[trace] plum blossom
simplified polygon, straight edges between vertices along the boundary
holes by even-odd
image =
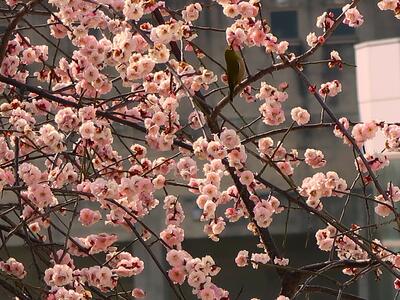
[[[379,128],[378,124],[374,121],[369,121],[371,122],[360,123],[356,124],[353,128],[352,131],[352,135],[355,140],[357,144],[361,145],[366,141],[370,139],[374,138]]]
[[[239,146],[240,144],[240,139],[239,137],[234,130],[225,128],[222,132],[220,136],[220,139],[223,145],[229,150]]]
[[[305,160],[306,164],[310,166],[315,169],[315,168],[319,168],[325,166],[326,162],[325,158],[324,160],[324,153],[323,155],[322,151],[313,149],[307,149],[305,153]]]
[[[333,13],[329,12],[324,12],[321,16],[317,17],[316,25],[318,28],[322,28],[325,31],[331,28],[333,25],[335,21],[335,17],[334,17]]]
[[[306,38],[306,43],[307,41],[308,46],[313,47],[315,47],[318,43],[319,41],[317,35],[316,36],[315,32],[312,32],[308,34]]]
[[[184,238],[184,230],[181,228],[175,225],[169,224],[165,230],[164,230],[160,233],[160,237],[168,246],[180,248]]]
[[[26,272],[23,264],[19,262],[15,259],[11,257],[5,262],[4,261],[0,261],[0,270],[9,274],[17,278],[22,279],[26,276],[27,272]]]
[[[300,126],[307,124],[310,120],[310,115],[307,110],[304,109],[300,107],[296,107],[291,110],[291,116],[293,120],[294,121]]]
[[[368,163],[368,164],[372,171],[377,171],[382,169],[388,166],[390,162],[388,156],[384,154],[380,153],[366,153],[368,154],[364,155],[365,158]],[[359,156],[355,161],[355,165],[356,169],[363,173],[367,173],[368,171],[367,167]]]
[[[88,208],[85,208],[80,210],[79,218],[78,220],[85,226],[90,226],[96,223],[101,219],[101,215],[99,211],[94,211]]]
[[[202,10],[202,7],[200,3],[194,3],[187,6],[186,6],[185,10],[182,11],[182,15],[183,19],[187,22],[192,22],[198,19],[199,18],[199,14]]]
[[[124,251],[122,252],[109,252],[106,257],[109,264],[112,268],[112,272],[120,277],[128,277],[135,276],[141,273],[144,269],[144,262],[137,257],[135,257],[130,253]]]
[[[384,10],[395,10],[397,8],[398,2],[397,0],[383,0],[379,2],[378,2],[377,6],[378,4],[379,9]]]
[[[45,271],[44,280],[48,286],[63,286],[71,284],[73,280],[73,270],[69,267],[70,266],[57,264],[50,268]]]
[[[146,294],[142,289],[138,288],[134,288],[132,291],[132,297],[136,298],[137,299],[141,299],[145,297],[146,295]]]
[[[337,80],[333,80],[333,81],[322,84],[319,90],[319,94],[324,97],[328,96],[330,97],[334,97],[341,92],[342,92],[342,87],[341,83]]]
[[[235,257],[235,262],[238,267],[243,267],[248,265],[248,258],[249,252],[246,250],[241,250],[237,255],[236,259]]]
[[[350,4],[348,4],[342,8],[343,12],[345,12],[345,18],[343,21],[343,23],[348,25],[351,27],[358,27],[362,25],[364,21],[363,17],[360,13],[356,7],[352,8],[350,8]]]
[[[253,253],[251,257],[251,259],[252,265],[254,269],[258,269],[259,264],[265,264],[269,262],[270,260],[270,256],[267,254],[269,253]]]
[[[300,194],[305,197],[308,197],[306,203],[311,207],[318,210],[322,209],[323,205],[320,199],[323,197],[330,197],[332,196],[343,197],[345,194],[340,192],[345,192],[347,188],[347,184],[345,180],[339,177],[336,172],[330,171],[325,174],[321,173],[315,173],[312,177],[308,177],[303,180],[302,185],[299,189]]]

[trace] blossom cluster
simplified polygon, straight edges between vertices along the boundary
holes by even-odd
[[[299,191],[302,196],[307,197],[307,205],[313,208],[318,210],[322,210],[323,204],[320,198],[335,196],[339,197],[343,197],[347,189],[347,184],[345,180],[339,177],[337,173],[332,171],[330,171],[325,174],[323,173],[315,173],[312,177],[308,177],[304,179],[300,188],[299,187]]]
[[[19,279],[23,279],[26,275],[27,273],[25,270],[24,265],[20,262],[19,262],[14,258],[10,257],[7,261],[0,261],[0,270]]]
[[[378,5],[379,9],[384,10],[390,10],[394,12],[396,18],[400,18],[399,4],[398,0],[381,0],[383,1],[379,1],[377,5]]]
[[[167,254],[166,259],[171,268],[168,272],[168,277],[176,284],[182,285],[186,280],[194,295],[203,300],[214,299],[220,300],[224,299],[228,299],[229,293],[212,283],[211,279],[219,273],[220,269],[215,263],[211,256],[207,256],[200,258],[194,258],[187,252],[183,250],[170,249]]]
[[[260,92],[256,96],[258,99],[266,101],[258,108],[263,118],[263,122],[268,125],[279,125],[285,121],[285,117],[281,102],[282,103],[288,99],[288,94],[284,90],[280,90],[264,82],[261,83]]]

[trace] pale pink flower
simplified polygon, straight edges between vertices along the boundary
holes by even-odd
[[[322,167],[326,164],[326,160],[324,158],[324,154],[321,152],[323,151],[312,149],[307,149],[305,153],[305,160],[306,164],[307,164],[313,168],[318,168]]]
[[[232,149],[239,146],[240,144],[240,139],[235,130],[231,129],[224,128],[224,129],[221,134],[220,137],[222,144],[228,149]]]
[[[319,94],[324,97],[328,96],[330,97],[334,97],[341,92],[342,92],[342,87],[341,83],[337,80],[333,80],[333,81],[322,84],[319,90]]]
[[[174,267],[168,271],[168,275],[171,280],[176,284],[178,284],[182,285],[185,280],[186,276],[186,273],[184,267],[180,266],[178,267]]]
[[[264,200],[260,200],[255,206],[253,211],[254,213],[254,219],[259,227],[264,228],[268,227],[271,223],[272,221],[272,217],[274,213],[274,209],[271,204],[268,201]]]
[[[253,253],[251,257],[251,259],[252,265],[254,269],[257,269],[259,264],[265,264],[269,262],[270,260],[270,256],[267,254],[269,253]]]
[[[204,115],[202,112],[196,110],[196,111],[191,112],[189,116],[188,117],[188,121],[190,125],[191,128],[196,130],[202,128],[206,123]]]
[[[287,266],[289,263],[289,259],[287,258],[281,258],[275,257],[274,260],[274,264],[276,264],[282,266]]]
[[[248,265],[248,258],[249,252],[246,250],[243,250],[239,251],[235,259],[235,262],[238,267],[243,267]]]
[[[0,261],[0,270],[9,274],[16,277],[17,278],[22,279],[26,276],[27,272],[25,271],[24,266],[23,264],[19,262],[15,259],[11,257],[6,262],[2,261]]]
[[[132,290],[132,297],[139,299],[144,298],[146,294],[143,290],[139,288],[136,288]]]
[[[188,281],[187,281],[190,286],[194,288],[199,288],[201,284],[202,284],[206,281],[206,277],[204,273],[201,271],[193,271],[189,273],[188,277]]]
[[[379,8],[379,9],[384,10],[395,10],[398,4],[398,0],[382,0],[377,4]]]
[[[73,271],[69,266],[65,265],[56,264],[53,268],[46,269],[44,276],[44,280],[48,286],[62,286],[71,284],[73,280]]]
[[[99,211],[94,211],[88,208],[82,208],[80,212],[79,218],[78,220],[85,226],[90,226],[96,223],[101,219],[101,215]]]
[[[315,47],[318,43],[318,38],[315,33],[316,32],[312,32],[308,34],[306,38],[307,44],[311,47]]]
[[[325,30],[327,30],[331,28],[335,21],[334,18],[333,14],[331,13],[324,12],[321,16],[317,17],[316,25],[318,28],[322,28]]]
[[[350,8],[350,4],[346,4],[342,9],[344,13],[345,11],[345,18],[343,21],[343,23],[348,25],[351,27],[358,27],[362,25],[364,21],[363,17],[360,13],[357,8]]]
[[[171,247],[175,246],[179,248],[181,247],[181,243],[183,242],[184,238],[184,230],[181,228],[175,225],[169,224],[165,230],[164,230],[160,233],[160,237],[165,243]]]
[[[241,183],[247,186],[250,186],[254,181],[254,175],[251,171],[247,170],[245,171],[244,171],[240,174],[240,178],[239,179]]]
[[[200,3],[194,3],[186,6],[184,10],[182,12],[182,18],[187,22],[192,22],[198,19],[199,17],[199,12],[202,11],[202,7]]]
[[[239,15],[239,8],[237,4],[228,4],[224,6],[223,12],[227,17],[232,18],[237,17],[235,16]]]
[[[307,124],[310,120],[310,115],[307,110],[303,109],[300,107],[296,107],[291,110],[291,116],[293,120],[294,121],[300,126]]]
[[[216,299],[215,297],[215,293],[213,289],[209,288],[205,288],[199,291],[198,296],[201,300],[212,300]]]
[[[317,242],[317,244],[322,251],[330,251],[332,248],[334,240],[335,239],[331,237],[332,233],[335,234],[335,232],[333,232],[327,227],[328,228],[318,230],[315,235]]]
[[[279,168],[282,173],[288,176],[289,176],[293,175],[294,171],[293,167],[292,166],[289,161],[285,161],[283,162],[279,162],[276,164],[278,168]]]

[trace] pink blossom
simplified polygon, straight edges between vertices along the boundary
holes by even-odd
[[[198,296],[201,300],[211,300],[215,299],[215,293],[213,289],[209,288],[205,288],[199,291]]]
[[[243,171],[240,175],[240,182],[245,185],[248,186],[249,186],[253,183],[254,179],[254,175],[251,171],[245,170],[247,171]]]
[[[332,248],[334,240],[333,236],[334,236],[336,232],[333,228],[328,226],[327,228],[323,229],[317,231],[315,237],[316,235],[317,244],[322,251],[330,251]]]
[[[330,97],[334,97],[342,91],[342,87],[341,83],[337,80],[333,80],[333,81],[322,84],[319,90],[319,94],[324,97],[328,96]]]
[[[235,16],[239,15],[239,9],[238,5],[234,4],[228,4],[224,6],[223,12],[227,17],[232,18],[237,17]]]
[[[118,236],[114,234],[110,235],[105,233],[100,233],[102,234],[94,234],[87,236],[85,240],[85,244],[89,247],[89,254],[94,254],[106,251],[112,244],[118,240]]]
[[[343,23],[348,25],[351,27],[358,27],[362,25],[364,21],[363,17],[357,9],[358,8],[350,8],[350,4],[348,4],[342,8],[343,12],[345,12],[345,18],[343,21]]]
[[[206,279],[206,275],[201,271],[193,271],[189,273],[187,281],[190,286],[195,288],[199,288],[201,284],[205,283]]]
[[[132,290],[132,297],[139,299],[144,298],[146,294],[145,293],[142,289],[138,288],[136,288]]]
[[[168,275],[169,277],[174,283],[182,285],[185,280],[186,276],[186,273],[184,267],[180,267],[174,267],[168,271]]]
[[[222,144],[228,149],[232,149],[240,145],[240,139],[239,137],[234,130],[225,128],[224,129],[221,134],[220,137]]]
[[[396,290],[400,290],[400,279],[396,278],[394,281],[394,287]]]
[[[264,228],[268,227],[271,223],[272,221],[272,216],[274,213],[274,209],[271,204],[267,201],[266,200],[262,200],[256,204],[253,211],[254,213],[254,218],[257,223],[258,226]]]
[[[86,208],[85,208],[80,211],[79,220],[84,226],[90,226],[96,223],[101,219],[101,215],[99,211],[94,211],[90,209]]]
[[[322,29],[327,30],[331,28],[334,23],[334,17],[332,13],[330,13],[324,12],[322,15],[317,18],[316,26],[319,28],[324,28]]]
[[[179,249],[184,238],[184,231],[182,228],[178,227],[175,225],[169,224],[165,230],[164,230],[160,233],[160,237],[165,243],[171,247],[177,246]]]
[[[63,286],[71,284],[73,280],[73,272],[71,268],[69,266],[65,265],[56,264],[53,268],[46,269],[44,277],[44,280],[48,286]]]
[[[384,10],[395,10],[398,4],[398,1],[396,0],[382,0],[377,4],[379,8],[379,9]]]
[[[281,258],[275,257],[274,260],[274,264],[282,266],[287,266],[289,263],[289,259],[287,258]]]
[[[251,257],[251,259],[252,265],[254,269],[257,269],[259,264],[265,264],[269,262],[270,260],[270,258],[268,254],[266,253],[253,253]]]
[[[300,126],[307,124],[310,120],[310,115],[307,110],[303,109],[300,107],[296,107],[291,110],[291,116],[293,120],[294,121]]]
[[[202,7],[200,3],[194,3],[187,6],[186,6],[185,10],[182,11],[182,15],[183,19],[187,22],[192,22],[198,19],[199,17],[199,12],[202,11]]]
[[[283,162],[279,162],[276,164],[278,168],[279,168],[282,173],[288,176],[289,176],[293,175],[294,171],[293,167],[292,166],[289,162],[285,161]]]
[[[326,162],[325,158],[324,160],[324,154],[321,152],[323,151],[312,149],[307,149],[305,153],[305,162],[310,166],[315,169],[315,168],[319,168],[325,166]]]
[[[238,267],[243,267],[248,265],[248,258],[249,252],[246,250],[243,250],[239,251],[235,259],[235,262]]]
[[[378,201],[380,201],[379,202],[375,208],[375,210],[374,208],[376,214],[382,217],[386,217],[390,215],[393,211],[393,208],[392,203],[393,202],[385,200],[383,196],[381,195],[378,196],[374,198]]]
[[[23,264],[19,262],[15,259],[11,257],[5,262],[4,261],[0,261],[0,270],[9,274],[16,277],[17,278],[22,279],[26,276],[27,272],[25,271],[24,266]]]
[[[206,123],[205,118],[203,113],[199,111],[192,111],[188,117],[188,120],[191,128],[196,130],[202,128]]]
[[[307,44],[311,47],[315,47],[318,43],[318,38],[314,32],[312,32],[308,34],[306,38]]]

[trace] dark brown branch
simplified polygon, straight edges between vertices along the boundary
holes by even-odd
[[[25,14],[26,14],[37,4],[43,0],[32,0],[26,4],[15,16],[8,26],[3,35],[0,47],[0,66],[6,54],[8,43],[11,38],[12,35],[14,30],[18,24]]]
[[[336,296],[341,292],[331,288],[313,285],[308,285],[310,286],[306,286],[303,291],[306,293],[318,293]],[[348,300],[365,300],[367,299],[363,298],[350,294],[344,293],[341,294],[341,299]]]

